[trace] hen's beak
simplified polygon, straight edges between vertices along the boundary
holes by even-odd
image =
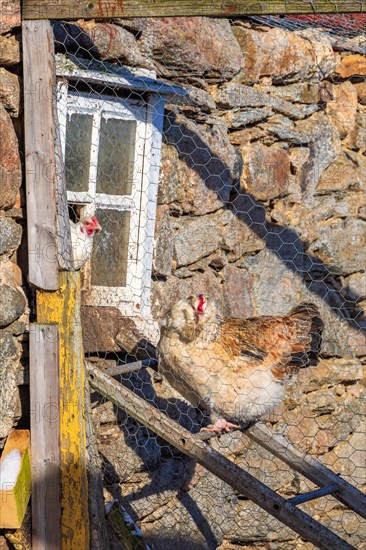
[[[95,231],[101,231],[102,229],[99,223],[97,223],[95,227]]]

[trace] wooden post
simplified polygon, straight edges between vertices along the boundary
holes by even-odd
[[[80,282],[80,272],[60,272],[60,289],[55,292],[37,291],[37,318],[40,323],[58,323],[59,331],[60,373],[59,377],[60,393],[60,435],[61,457],[62,516],[62,550],[77,550],[89,548],[88,487],[86,464],[86,436],[84,391],[85,377],[80,312],[81,303]]]
[[[95,2],[79,2],[75,0],[65,0],[51,3],[47,0],[22,0],[22,16],[26,19],[68,19],[91,18],[105,19],[120,17],[157,17],[180,16],[218,16],[227,17],[253,15],[304,13],[327,13],[360,12],[364,11],[365,7],[362,1],[346,0],[338,0],[334,2],[327,0],[262,0],[258,1],[240,0],[155,0],[151,1],[141,0],[102,0]]]
[[[59,418],[59,356],[58,333],[57,325],[32,323],[30,327],[30,387],[31,409],[31,454],[32,476],[32,547],[38,550],[59,550],[61,546],[61,497],[60,474],[60,441]]]
[[[54,136],[53,99],[54,57],[52,32],[49,21],[28,21],[23,23],[22,30],[24,97],[24,126],[26,177],[28,245],[29,267],[29,281],[37,287],[47,290],[55,290],[59,288],[56,237],[56,182]]]
[[[123,408],[126,412],[176,448],[202,465],[208,470],[240,492],[273,516],[319,548],[325,550],[333,550],[337,549],[350,550],[355,548],[272,490],[198,438],[172,420],[163,413],[88,362],[87,367],[90,385],[116,405]]]

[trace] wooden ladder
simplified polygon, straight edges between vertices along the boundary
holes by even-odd
[[[125,410],[129,415],[186,455],[193,459],[266,511],[320,549],[329,550],[356,550],[354,547],[297,507],[297,505],[326,495],[331,495],[347,507],[366,519],[366,495],[330,470],[316,459],[298,450],[282,436],[276,433],[261,423],[257,423],[244,432],[247,436],[317,485],[318,489],[288,499],[284,498],[208,445],[206,441],[208,435],[198,434],[194,435],[169,418],[164,414],[92,364],[87,362],[86,367],[90,385],[102,395],[119,407]],[[144,366],[141,361],[134,366],[125,365],[119,369],[123,372],[131,372]],[[118,367],[113,371],[113,375],[118,374]]]

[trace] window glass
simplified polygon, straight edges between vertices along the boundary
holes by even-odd
[[[92,132],[93,122],[93,116],[88,114],[72,113],[67,116],[66,131],[65,162],[65,172],[67,185],[67,189],[74,192],[83,191],[88,191]]]
[[[93,247],[91,283],[95,285],[110,287],[126,286],[130,221],[130,212],[107,209],[97,209],[95,214],[103,230],[95,236]]]
[[[98,159],[96,192],[100,193],[116,195],[131,195],[134,172],[136,130],[136,120],[123,120],[115,118],[105,118],[103,117],[101,121]]]

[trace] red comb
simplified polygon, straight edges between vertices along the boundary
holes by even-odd
[[[198,295],[199,301],[197,307],[197,312],[202,313],[204,313],[203,307],[205,303],[204,294],[202,293]]]

